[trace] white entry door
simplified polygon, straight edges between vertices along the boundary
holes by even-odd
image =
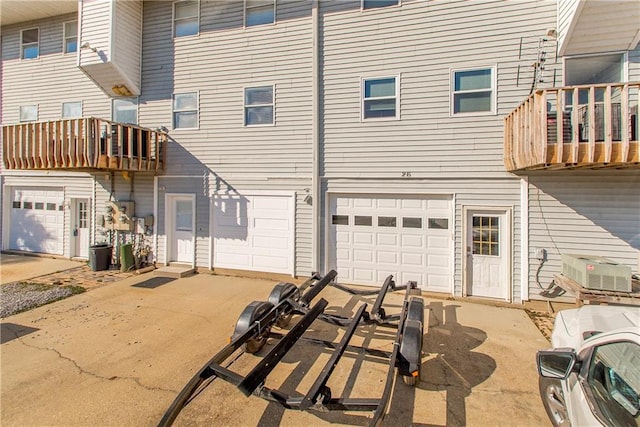
[[[468,295],[500,299],[509,299],[509,273],[510,243],[509,232],[510,226],[507,211],[503,210],[476,210],[467,212],[467,247]]]
[[[89,254],[89,199],[72,199],[72,204],[74,211],[74,217],[72,242],[74,242],[74,257],[88,258]]]
[[[191,195],[172,195],[168,196],[171,215],[168,223],[170,227],[169,234],[170,245],[168,261],[172,261],[191,264],[194,262],[195,222],[195,198]]]

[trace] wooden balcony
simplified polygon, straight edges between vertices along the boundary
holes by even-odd
[[[504,145],[504,156],[505,166],[508,171],[578,168],[640,168],[638,102],[640,93],[640,83],[626,83],[604,85],[576,86],[538,90],[529,97],[505,118]]]
[[[45,122],[31,122],[2,126],[3,155],[4,167],[9,170],[64,170],[85,171],[98,170],[121,171],[146,171],[162,173],[165,169],[167,137],[166,133],[136,126],[89,117],[90,118],[67,119]]]

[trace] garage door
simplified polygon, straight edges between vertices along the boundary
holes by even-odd
[[[333,268],[337,269],[339,281],[370,285],[380,285],[389,274],[393,274],[397,284],[403,284],[410,280],[416,281],[422,289],[438,292],[452,292],[453,243],[451,197],[445,196],[423,197],[363,196],[341,195],[331,198],[329,257]]]
[[[294,232],[294,198],[290,196],[269,196],[216,196],[214,200],[214,267],[280,273],[293,274]]]
[[[15,250],[63,255],[64,205],[64,192],[60,189],[34,188],[13,188],[12,193],[12,201],[10,221],[10,237],[9,248]]]

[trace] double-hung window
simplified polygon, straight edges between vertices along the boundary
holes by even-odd
[[[26,106],[20,106],[20,117],[19,115],[20,122],[35,121],[38,119],[38,106],[36,105],[28,105]]]
[[[276,0],[245,0],[245,26],[253,26],[273,23],[275,22],[276,6]]]
[[[495,114],[496,107],[495,72],[495,68],[492,67],[488,68],[478,68],[452,71],[451,114],[476,114],[480,113]]]
[[[38,58],[39,54],[39,28],[32,28],[34,29],[21,30],[21,59],[33,59]]]
[[[74,118],[78,118],[82,116],[82,101],[75,101],[71,102],[62,102],[62,118],[65,119]]]
[[[244,88],[244,114],[245,126],[260,125],[274,125],[274,86],[263,86],[261,87]]]
[[[366,78],[362,79],[362,120],[384,118],[399,119],[399,114],[398,77],[384,77],[382,78]]]
[[[178,129],[182,128],[189,129],[193,129],[198,128],[198,96],[197,92],[190,92],[188,93],[174,94],[173,101],[173,128]]]
[[[198,34],[199,30],[199,0],[188,0],[186,1],[181,1],[173,3],[173,29],[174,37],[180,37]]]
[[[138,125],[138,103],[136,97],[132,97],[130,98],[114,98],[112,102],[112,118],[115,122],[131,124]]]
[[[72,21],[64,23],[63,34],[64,32],[63,38],[64,38],[63,42],[64,46],[64,53],[71,53],[77,51],[77,21]]]
[[[362,9],[364,10],[385,7],[392,6],[396,6],[400,4],[400,0],[362,0]]]

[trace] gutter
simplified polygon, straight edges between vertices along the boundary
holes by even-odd
[[[319,271],[320,265],[320,240],[319,236],[320,228],[319,224],[320,220],[321,189],[320,172],[320,159],[319,155],[320,151],[320,105],[319,88],[320,84],[319,61],[319,0],[312,0],[312,91],[312,187],[311,191],[312,197],[312,271]]]

